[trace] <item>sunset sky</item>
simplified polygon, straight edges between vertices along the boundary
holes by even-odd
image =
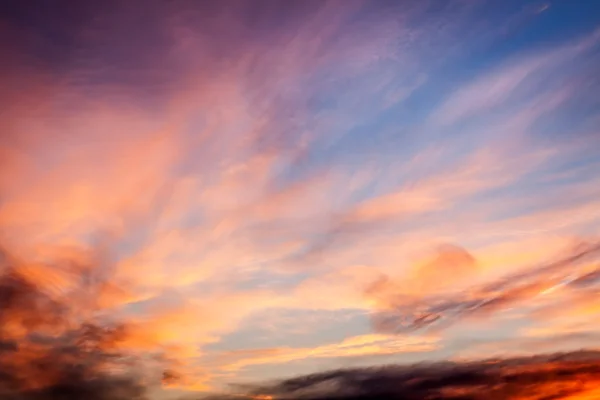
[[[254,382],[337,368],[435,360],[459,360],[599,347],[600,336],[600,2],[591,0],[271,1],[110,0],[106,1],[5,1],[0,8],[0,247],[23,264],[23,273],[54,296],[68,296],[73,284],[57,262],[101,257],[98,265],[118,288],[102,291],[98,313],[129,322],[135,329],[125,345],[134,352],[167,351],[188,374],[175,390],[215,391],[232,382]]]

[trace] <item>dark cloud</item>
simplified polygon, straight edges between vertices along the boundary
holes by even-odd
[[[0,398],[10,400],[81,399],[85,398],[94,400],[145,399],[148,382],[144,382],[144,373],[150,371],[147,365],[162,366],[160,362],[152,364],[154,357],[143,359],[126,351],[121,345],[128,335],[128,325],[102,315],[95,303],[100,288],[112,284],[103,277],[95,275],[93,267],[71,272],[77,283],[76,288],[69,288],[67,297],[65,288],[58,288],[65,293],[57,295],[36,284],[38,277],[25,273],[27,266],[19,263],[4,251],[0,268]],[[173,380],[175,374],[167,373]]]
[[[467,363],[455,363],[449,362],[408,366],[389,366],[385,367],[334,371],[299,377],[282,381],[261,387],[245,388],[248,394],[247,398],[308,399],[343,399],[348,400],[401,399],[405,400],[420,399],[441,399],[465,400],[488,399],[511,399],[526,398],[534,400],[557,399],[583,392],[600,384],[600,352],[588,351],[580,351],[571,353],[499,360],[490,360]],[[233,399],[234,397],[221,396],[214,399]]]

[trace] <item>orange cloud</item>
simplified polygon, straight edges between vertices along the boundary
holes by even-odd
[[[546,303],[563,290],[587,292],[587,282],[594,288],[596,269],[588,263],[596,261],[600,247],[597,243],[580,245],[566,255],[544,265],[505,275],[490,282],[468,288],[456,293],[427,296],[407,296],[396,290],[391,290],[385,293],[385,301],[380,303],[374,314],[374,324],[383,331],[411,331],[438,325],[453,324],[458,320],[492,314],[516,306],[523,306],[526,301],[530,307],[538,302]],[[370,290],[377,295],[379,287],[375,286]],[[584,283],[582,287],[578,282]]]

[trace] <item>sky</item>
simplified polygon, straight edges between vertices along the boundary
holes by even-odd
[[[594,320],[600,313],[600,74],[600,3],[591,0],[505,1],[463,0],[449,1],[202,1],[166,0],[87,2],[83,1],[4,2],[0,7],[0,247],[22,266],[22,275],[54,296],[70,299],[73,277],[61,266],[89,261],[119,289],[102,290],[95,313],[130,323],[133,332],[123,345],[132,352],[168,351],[187,374],[161,396],[189,391],[211,392],[235,383],[249,383],[336,368],[440,360],[463,360],[599,347],[600,330]]]

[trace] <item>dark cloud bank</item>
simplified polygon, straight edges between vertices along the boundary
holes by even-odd
[[[446,399],[459,400],[531,399],[540,400],[560,399],[578,394],[582,394],[594,387],[600,387],[600,351],[582,351],[576,352],[522,358],[498,359],[465,363],[446,362],[434,364],[421,364],[410,366],[390,366],[375,368],[340,370],[299,377],[282,381],[261,387],[247,388],[248,396],[214,396],[210,400],[232,400],[237,398],[274,399],[302,399],[321,400],[330,399],[359,400],[392,399],[415,400],[421,399],[438,400]]]

